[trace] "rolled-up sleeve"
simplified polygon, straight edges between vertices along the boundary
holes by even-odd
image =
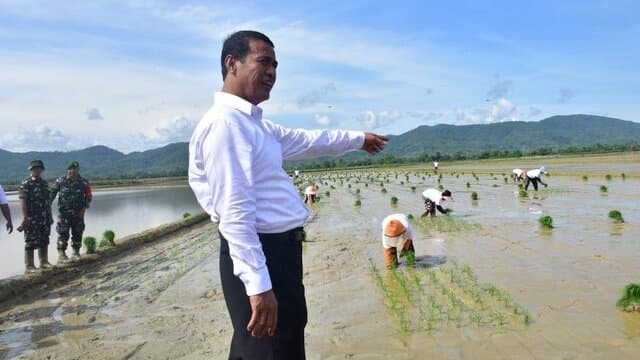
[[[297,160],[322,156],[333,156],[343,154],[347,152],[361,149],[364,143],[364,132],[360,131],[334,130],[318,130],[288,129],[271,122],[267,120],[263,120],[265,124],[280,143],[282,147],[283,158],[287,160]]]
[[[258,237],[256,227],[256,197],[254,187],[254,177],[253,148],[250,134],[246,134],[234,122],[221,120],[218,124],[214,125],[202,145],[205,171],[213,196],[218,197],[215,210],[219,217],[219,230],[228,242],[230,254],[233,262],[234,274],[239,277],[244,284],[247,295],[251,296],[270,290],[272,286],[261,244]]]

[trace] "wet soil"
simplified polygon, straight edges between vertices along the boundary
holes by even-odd
[[[453,262],[471,267],[480,282],[496,284],[531,313],[532,323],[527,326],[484,326],[444,324],[433,330],[403,331],[388,307],[372,276],[370,258],[384,273],[379,224],[386,215],[397,212],[419,215],[423,207],[420,194],[425,187],[438,187],[437,177],[422,170],[381,170],[318,174],[300,180],[299,187],[318,183],[321,200],[312,206],[312,215],[306,227],[309,241],[304,244],[305,280],[309,318],[305,336],[309,359],[413,359],[436,358],[463,359],[635,359],[640,357],[640,315],[620,312],[614,305],[626,283],[640,281],[640,190],[640,181],[636,178],[605,180],[603,171],[583,181],[580,176],[554,176],[544,179],[550,186],[521,199],[512,180],[505,183],[501,172],[509,173],[511,168],[489,168],[475,180],[470,169],[457,169],[455,176],[445,169],[440,184],[452,191],[455,201],[445,206],[454,209],[450,217],[481,225],[457,231],[445,229],[433,231],[417,226],[414,241],[418,258],[427,267],[443,267]],[[219,283],[217,229],[206,223],[103,263],[82,269],[82,274],[64,284],[52,284],[0,305],[0,358],[104,359],[226,359],[231,330]],[[542,215],[553,216],[555,229],[541,230],[536,220]],[[627,222],[615,225],[606,215],[611,209],[619,209]],[[608,185],[609,193],[600,194],[599,185]],[[478,192],[478,202],[469,198],[472,191]],[[390,205],[391,196],[399,198],[397,206]],[[613,164],[605,172],[620,173]],[[353,206],[358,197],[363,205]],[[381,193],[381,181],[388,193]]]

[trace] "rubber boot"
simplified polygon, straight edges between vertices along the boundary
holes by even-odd
[[[27,274],[35,272],[36,270],[34,263],[34,254],[33,250],[25,250],[25,254],[24,258],[25,264],[25,274]]]
[[[78,248],[79,249],[74,248],[73,251],[71,258],[71,261],[76,261],[80,260],[80,249]]]
[[[52,267],[52,266],[48,261],[48,248],[44,247],[45,248],[39,248],[38,251],[38,255],[40,263],[40,268],[43,269],[47,269]]]
[[[65,250],[59,249],[58,250],[58,263],[65,263],[69,261],[69,259],[66,254]]]

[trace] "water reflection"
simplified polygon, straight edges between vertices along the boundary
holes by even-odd
[[[96,191],[91,206],[87,211],[85,216],[86,228],[84,236],[94,236],[99,240],[103,232],[107,229],[113,230],[118,238],[181,218],[184,212],[194,213],[201,210],[189,187],[176,187],[174,188],[110,191]],[[0,278],[4,278],[22,273],[24,269],[23,261],[24,241],[23,234],[16,231],[8,235],[3,225],[0,231],[0,245],[2,249],[0,253]],[[9,195],[9,203],[15,229],[22,220],[17,195]],[[50,238],[49,252],[50,262],[55,263],[57,259],[55,223]],[[54,210],[57,205],[57,199],[54,203]]]

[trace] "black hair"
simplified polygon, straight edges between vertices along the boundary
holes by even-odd
[[[450,191],[448,190],[444,190],[442,194],[442,196],[452,197],[450,196],[452,196]]]
[[[227,74],[227,69],[225,65],[225,58],[229,55],[240,61],[244,61],[250,49],[249,43],[251,39],[264,41],[272,47],[275,47],[272,41],[265,35],[257,31],[245,30],[238,31],[228,36],[224,41],[221,56],[221,67],[223,82]]]

